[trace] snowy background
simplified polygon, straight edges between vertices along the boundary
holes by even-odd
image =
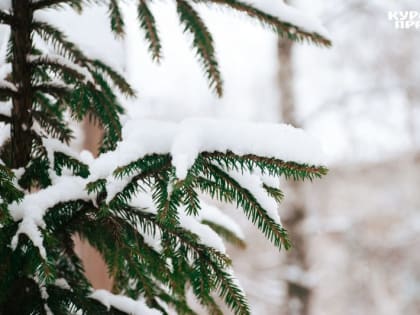
[[[293,1],[293,5],[320,19],[332,35],[333,43],[332,49],[317,48],[306,44],[293,46],[294,87],[298,122],[320,141],[327,157],[330,173],[326,178],[304,186],[301,196],[286,195],[286,200],[279,210],[279,215],[297,199],[306,206],[307,215],[299,231],[305,237],[310,269],[305,274],[284,263],[286,252],[279,254],[242,216],[236,219],[243,225],[249,247],[245,250],[230,249],[239,279],[248,293],[255,314],[281,314],[287,301],[284,281],[294,277],[311,288],[313,293],[309,314],[320,315],[350,314],[352,315],[420,314],[420,197],[417,191],[420,184],[420,62],[418,55],[420,48],[420,30],[396,30],[388,18],[388,10],[420,10],[419,1],[363,0],[336,1],[328,0],[318,3],[308,0]],[[87,10],[82,17],[68,12],[58,14],[44,13],[45,18],[53,19],[91,55],[101,58],[127,74],[140,97],[126,104],[128,116],[177,121],[192,117],[210,117],[245,121],[282,122],[278,73],[281,66],[278,61],[276,36],[243,17],[219,11],[200,10],[214,35],[225,86],[225,96],[220,100],[210,91],[190,48],[189,38],[182,33],[173,5],[162,1],[153,6],[163,43],[164,58],[159,65],[152,62],[141,32],[137,26],[135,9],[128,6],[124,9],[127,20],[127,35],[125,41],[116,41],[110,33],[102,32],[109,26],[102,10]],[[5,31],[0,30],[0,38],[4,39]]]

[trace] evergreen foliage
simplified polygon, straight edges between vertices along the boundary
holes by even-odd
[[[135,97],[134,92],[123,76],[101,61],[91,59],[52,24],[33,18],[37,10],[56,9],[69,6],[80,13],[86,4],[107,3],[111,30],[119,37],[125,33],[120,1],[48,0],[12,0],[11,10],[0,10],[0,22],[12,28],[7,58],[12,70],[0,83],[0,105],[12,104],[11,116],[0,114],[0,122],[11,125],[11,137],[1,148],[0,173],[0,314],[123,314],[121,310],[103,305],[91,296],[92,287],[85,275],[82,263],[75,251],[74,234],[86,240],[102,254],[114,283],[113,293],[144,300],[147,306],[166,314],[169,306],[181,314],[194,314],[186,299],[186,292],[191,289],[198,301],[213,314],[222,313],[214,298],[215,292],[235,314],[249,314],[249,307],[244,294],[230,271],[230,260],[223,252],[202,243],[197,235],[180,224],[179,209],[184,208],[187,215],[196,217],[201,211],[199,194],[205,194],[216,200],[234,204],[279,248],[290,248],[286,230],[271,218],[255,196],[230,175],[231,171],[263,173],[295,180],[313,179],[326,174],[326,168],[252,155],[238,155],[233,152],[200,152],[184,179],[177,178],[170,154],[148,154],[126,165],[119,165],[113,172],[114,177],[126,181],[126,185],[112,197],[107,190],[107,179],[91,177],[89,166],[62,150],[51,151],[46,140],[55,138],[65,146],[73,138],[73,132],[65,118],[68,112],[77,122],[87,117],[102,127],[104,133],[100,148],[102,153],[114,150],[121,139],[120,115],[124,112],[116,91],[126,97]],[[328,46],[330,42],[318,34],[310,33],[236,0],[176,0],[177,12],[184,31],[192,35],[192,44],[211,87],[219,96],[224,92],[211,34],[196,9],[198,5],[220,6],[243,13],[273,29],[281,36]],[[47,191],[64,173],[80,179],[87,196],[61,201],[46,209],[41,222],[36,228],[41,238],[41,244],[37,244],[22,230],[22,218],[11,215],[11,209],[19,205],[25,197],[36,191]],[[143,29],[153,59],[159,61],[162,55],[158,30],[147,0],[137,0],[139,26]],[[243,247],[244,242],[227,228],[204,218],[203,223],[228,241]],[[148,192],[152,197],[156,210],[133,206],[131,201],[138,192]],[[280,202],[284,195],[278,188],[264,185],[267,195]],[[36,34],[55,54],[48,54],[33,40]],[[161,250],[150,244],[150,238],[159,239]]]

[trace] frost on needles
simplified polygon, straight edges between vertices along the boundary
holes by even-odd
[[[245,296],[230,266],[231,262],[225,251],[224,240],[244,247],[243,234],[235,222],[219,209],[208,203],[209,199],[234,205],[247,216],[277,248],[290,248],[290,243],[277,212],[277,206],[284,196],[275,179],[310,180],[326,174],[318,144],[302,131],[289,126],[190,119],[178,124],[143,120],[121,122],[124,97],[135,97],[135,93],[122,75],[100,60],[91,58],[70,41],[62,31],[38,14],[41,10],[69,8],[82,12],[86,4],[107,5],[111,29],[118,37],[125,33],[120,1],[46,0],[0,0],[0,22],[11,29],[8,48],[1,65],[0,98],[0,314],[166,314],[172,310],[180,314],[194,314],[185,296],[191,290],[199,302],[212,313],[222,313],[214,298],[217,294],[235,314],[249,314],[250,310]],[[318,22],[281,3],[272,7],[257,1],[255,6],[236,0],[176,0],[176,7],[181,27],[192,39],[192,45],[212,89],[220,96],[223,92],[222,78],[215,55],[212,36],[197,10],[200,6],[219,7],[244,14],[284,37],[298,41],[306,40],[317,45],[330,46],[328,34]],[[113,282],[112,292],[93,289],[85,275],[82,262],[75,252],[73,235],[81,236],[101,253]],[[74,133],[68,121],[69,116],[78,121],[88,117],[102,127],[101,154],[96,159],[87,152],[76,152],[69,145]],[[138,20],[149,46],[152,58],[159,62],[162,48],[151,2],[138,0]]]

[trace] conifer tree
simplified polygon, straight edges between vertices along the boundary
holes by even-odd
[[[90,58],[59,29],[47,21],[37,18],[37,12],[47,9],[58,10],[65,6],[81,12],[86,5],[107,5],[111,28],[116,36],[124,36],[125,29],[120,0],[0,0],[0,22],[10,28],[5,75],[0,81],[0,122],[10,128],[9,139],[1,144],[0,159],[0,314],[142,314],[155,311],[166,315],[171,308],[180,314],[194,314],[185,295],[190,289],[198,301],[212,313],[218,314],[222,312],[214,299],[217,294],[235,314],[250,313],[246,299],[230,268],[230,259],[222,249],[211,245],[218,235],[238,245],[243,243],[228,226],[211,216],[204,216],[203,194],[218,201],[234,204],[280,249],[291,247],[286,231],[267,208],[262,197],[280,201],[283,195],[279,188],[262,182],[258,194],[240,180],[252,173],[301,180],[319,178],[327,172],[325,168],[280,152],[271,154],[269,150],[245,149],[225,139],[222,144],[204,143],[191,154],[181,151],[190,145],[188,136],[200,128],[217,127],[212,122],[186,123],[180,128],[146,122],[123,127],[119,116],[124,112],[121,96],[135,98],[135,93],[122,75],[100,60]],[[305,40],[323,46],[331,45],[324,35],[310,31],[290,20],[284,21],[273,15],[239,0],[175,0],[181,26],[192,38],[192,45],[211,88],[221,97],[224,90],[211,34],[197,10],[198,6],[220,7],[247,15],[284,37],[297,41]],[[94,291],[84,274],[83,266],[75,251],[73,235],[79,235],[99,251],[105,260],[114,285],[112,292]],[[98,159],[75,152],[69,146],[73,133],[67,115],[78,121],[88,117],[104,129]],[[159,34],[150,1],[137,0],[139,26],[143,29],[153,59],[159,61],[162,55]],[[303,136],[296,130],[286,127],[279,129],[294,138]],[[260,131],[261,127],[251,126],[249,132]],[[187,144],[179,140],[186,136]]]

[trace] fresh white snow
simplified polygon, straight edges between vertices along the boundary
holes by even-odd
[[[207,221],[212,222],[232,232],[237,238],[244,240],[245,238],[244,234],[239,224],[217,207],[210,205],[201,200],[200,201],[201,209],[198,215],[198,219],[201,221]]]
[[[137,301],[125,296],[113,294],[106,290],[101,289],[99,290],[95,290],[90,296],[91,298],[96,300],[103,304],[108,309],[113,307],[121,311],[131,315],[159,315],[160,313],[159,311],[149,308],[145,303],[141,301]]]
[[[225,253],[226,249],[223,241],[219,235],[212,229],[208,226],[199,222],[195,217],[187,215],[185,212],[185,209],[181,208],[179,211],[179,218],[181,227],[185,229],[190,231],[198,236],[202,244],[206,245],[206,246],[214,248],[220,252]]]
[[[52,174],[53,186],[25,196],[22,202],[10,205],[11,215],[15,221],[23,220],[12,242],[13,249],[17,246],[18,236],[24,232],[40,250],[42,257],[46,257],[45,249],[42,244],[42,236],[39,229],[45,226],[43,219],[47,209],[58,203],[77,199],[90,200],[91,198],[84,189],[87,183],[102,178],[107,179],[107,187],[111,196],[107,201],[128,183],[128,179],[118,180],[111,174],[115,168],[127,164],[152,153],[170,153],[179,179],[184,178],[200,152],[231,151],[239,155],[250,154],[309,164],[322,164],[322,152],[314,139],[303,131],[288,125],[274,124],[263,124],[206,119],[188,119],[178,124],[158,121],[128,121],[123,128],[123,140],[115,150],[102,155],[95,159],[87,151],[79,155],[55,139],[43,139],[50,159],[53,164],[53,153],[58,151],[79,159],[89,165],[91,173],[88,179],[71,176],[56,177]],[[275,201],[267,196],[262,187],[262,181],[260,176],[231,173],[240,184],[254,194],[260,204],[266,209],[268,214],[275,222],[280,223]],[[188,216],[180,209],[181,225],[194,231],[203,242],[224,252],[224,246],[218,235],[207,226]]]
[[[0,114],[3,115],[10,117],[11,115],[12,106],[11,102],[0,102]]]
[[[230,231],[240,239],[244,239],[244,234],[237,223],[219,209],[200,200],[201,209],[197,216],[189,216],[185,213],[185,209],[183,206],[179,211],[179,217],[181,226],[197,235],[202,243],[218,250],[224,254],[226,251],[223,241],[209,226],[201,223],[203,220],[209,221],[221,226]],[[150,193],[140,192],[131,200],[130,205],[138,208],[143,211],[147,211],[156,214],[157,210],[155,205],[151,197]],[[155,237],[143,234],[140,227],[139,230],[143,235],[147,243],[153,247],[156,251],[160,252],[162,248],[160,244],[160,235],[156,234]]]
[[[54,285],[62,289],[67,290],[72,290],[70,286],[65,278],[59,278],[55,280]]]
[[[123,156],[130,161],[131,156],[138,157],[148,152],[171,152],[173,164],[175,166],[178,178],[183,179],[194,162],[198,154],[202,152],[212,152],[217,151],[222,152],[231,151],[239,155],[252,154],[280,159],[286,161],[316,165],[324,164],[324,156],[317,141],[303,130],[295,128],[289,125],[232,121],[228,120],[202,119],[187,119],[178,124],[158,121],[130,121],[124,126],[123,133],[124,141],[116,150],[127,150],[126,154],[118,153],[118,157]]]
[[[291,6],[287,5],[282,1],[278,0],[254,0],[254,1],[247,2],[252,5],[252,6],[264,12],[277,17],[281,21],[287,22],[305,31],[309,32],[313,32],[318,34],[328,39],[330,35],[328,31],[322,24],[319,20],[314,17],[310,16]]]
[[[266,192],[263,187],[263,182],[259,176],[254,175],[245,173],[243,174],[236,172],[230,172],[229,175],[233,177],[240,185],[246,189],[255,197],[257,201],[267,212],[268,216],[272,219],[277,223],[280,224],[280,218],[278,212],[278,205],[274,199],[270,197]]]
[[[92,173],[99,178],[107,176],[115,165],[124,165],[150,154],[156,153],[161,154],[170,153],[179,179],[183,179],[199,153],[217,151],[222,152],[231,151],[239,155],[251,154],[313,165],[324,165],[324,155],[317,140],[302,130],[289,125],[277,124],[242,122],[225,120],[191,118],[178,123],[148,120],[129,120],[123,128],[123,140],[118,146],[116,150],[102,155],[92,163],[89,156],[84,162],[90,164]]]
[[[15,202],[10,205],[10,213],[15,221],[22,220],[16,233],[12,240],[11,245],[13,249],[17,247],[19,234],[26,234],[38,248],[42,257],[46,259],[46,252],[43,243],[42,235],[39,229],[46,227],[43,218],[47,210],[60,202],[65,202],[80,199],[88,200],[90,198],[84,188],[87,183],[85,179],[72,176],[63,176],[55,178],[53,185],[32,194],[26,194],[23,200],[19,203]]]
[[[12,90],[10,91],[16,92],[17,90],[16,86],[12,83],[8,81],[4,80],[0,80],[0,88],[7,89]]]

